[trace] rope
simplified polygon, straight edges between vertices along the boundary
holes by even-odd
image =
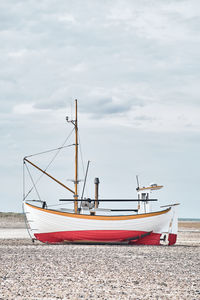
[[[25,225],[28,232],[29,236],[33,242],[33,237],[30,232],[31,231],[30,226],[27,219],[26,213],[24,209],[24,203],[22,203],[22,209],[24,216]]]
[[[55,159],[59,153],[61,149],[72,146],[73,144],[65,146],[65,144],[72,134],[74,130],[74,127],[63,143],[61,147],[55,149],[49,150],[35,154],[33,154],[25,157],[28,157],[26,158],[33,156],[34,156],[45,153],[57,150],[56,154],[53,157],[47,166],[44,171],[48,171],[47,170],[52,163]],[[26,164],[25,164],[28,171],[29,175],[31,178],[33,185],[33,186],[26,195],[24,199],[28,198],[27,197],[33,189],[35,186],[35,188],[37,192],[36,186],[43,176],[44,174],[43,172],[36,181],[35,184],[32,178],[29,170]],[[40,200],[40,197],[39,198]]]
[[[34,154],[27,156],[24,158],[29,158],[30,157],[39,155],[44,154],[58,150],[60,150],[64,148],[70,147],[75,145],[76,144],[71,144],[69,145],[60,147],[48,150]]]
[[[81,160],[83,172],[83,176],[85,176],[85,170],[84,166],[83,157],[82,151],[80,138],[80,134],[78,134],[79,142],[80,148],[79,146],[80,150]],[[86,188],[86,192],[88,193],[87,189],[87,185],[84,187]]]
[[[61,147],[56,148],[48,150],[34,154],[29,155],[24,158],[26,158],[33,157],[31,156],[36,156],[42,154],[43,154],[54,151],[58,150],[58,154],[59,153],[61,149],[75,145],[76,144],[72,144],[70,145],[64,146],[65,144],[72,134],[74,130],[74,127],[72,130],[65,140]]]
[[[26,163],[25,164],[26,167],[32,182],[33,186],[30,190],[26,195],[24,198],[24,201],[33,189],[34,187],[35,189],[37,194],[40,201],[41,201],[41,199],[38,191],[32,177],[30,172]]]
[[[81,146],[80,135],[78,135],[79,143],[80,148],[81,160],[82,163],[83,175],[85,172],[83,160],[82,150]]]
[[[23,161],[23,200],[25,200],[25,161]]]

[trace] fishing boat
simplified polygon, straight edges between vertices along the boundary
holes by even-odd
[[[73,202],[73,209],[51,209],[48,205],[47,201],[40,199],[27,199],[30,192],[26,193],[24,187],[23,200],[23,206],[28,232],[33,241],[38,240],[44,243],[115,243],[135,245],[137,244],[142,245],[172,245],[176,243],[177,235],[177,214],[176,212],[178,203],[161,206],[159,210],[154,211],[151,206],[157,199],[150,198],[152,192],[160,189],[164,186],[154,184],[144,187],[139,184],[138,176],[136,176],[137,180],[137,186],[136,191],[137,195],[137,199],[99,199],[99,178],[95,178],[95,195],[94,199],[88,198],[84,198],[84,190],[88,172],[89,162],[88,163],[83,186],[82,195],[78,196],[78,185],[80,181],[78,177],[78,150],[79,146],[78,139],[78,117],[77,100],[75,100],[75,119],[70,121],[67,116],[66,120],[73,125],[75,136],[75,141],[73,145],[75,149],[75,163],[74,190],[48,173],[46,169],[41,168],[30,160],[30,156],[24,157],[23,162],[24,168],[30,165],[48,177],[73,195],[73,197],[66,199],[58,199],[63,203]],[[105,208],[101,207],[102,203],[120,203],[121,207],[118,209]],[[127,208],[126,202],[130,202],[137,205],[133,209]],[[33,188],[36,188],[36,183],[33,182]]]

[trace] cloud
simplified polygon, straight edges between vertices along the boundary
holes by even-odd
[[[144,176],[161,176],[176,192],[167,194],[165,199],[181,197],[186,216],[190,207],[196,207],[196,203],[187,207],[188,198],[186,190],[182,192],[182,187],[188,187],[188,180],[193,191],[194,184],[188,174],[193,174],[198,188],[199,174],[197,165],[199,153],[200,111],[199,68],[200,38],[199,34],[200,4],[198,0],[167,1],[159,0],[95,1],[87,0],[83,1],[49,0],[38,1],[26,0],[1,0],[0,5],[0,91],[0,131],[1,139],[0,174],[3,179],[4,191],[0,198],[5,199],[5,209],[20,210],[21,203],[15,201],[21,197],[21,184],[18,179],[21,173],[21,160],[24,155],[55,147],[61,144],[67,129],[65,119],[67,113],[73,116],[74,98],[78,99],[81,128],[86,129],[86,144],[87,152],[92,161],[97,161],[99,173],[107,176],[108,184],[104,183],[103,192],[112,197],[110,187],[116,188],[116,182],[111,178],[120,179],[120,186],[127,186],[127,176],[121,176],[122,172],[132,174],[138,170],[143,170]],[[124,189],[118,189],[117,194],[124,196]],[[126,195],[132,194],[132,181]],[[181,179],[179,174],[184,174],[185,178]],[[191,211],[191,216],[196,213]]]
[[[157,41],[160,43],[169,43],[173,41],[190,40],[194,38],[193,32],[188,25],[187,21],[194,18],[199,17],[199,12],[194,8],[200,5],[197,1],[175,1],[171,2],[155,1],[143,1],[139,2],[133,1],[127,1],[125,4],[120,1],[115,3],[107,15],[107,19],[110,26],[123,26],[127,32],[131,31],[137,36],[147,40],[152,39]]]
[[[84,106],[84,111],[86,112],[87,107],[89,108],[88,110],[89,114],[95,115],[94,116],[94,117],[98,117],[97,116],[102,118],[106,116],[107,115],[119,114],[124,113],[130,110],[132,106],[130,102],[121,103],[111,98],[99,98],[92,103],[85,105]]]
[[[145,116],[145,106],[157,103],[157,111],[164,105],[181,105],[198,106],[199,100],[198,76],[199,36],[197,31],[199,16],[197,1],[175,1],[171,2],[155,1],[125,1],[112,1],[103,5],[97,1],[85,1],[84,11],[81,6],[70,2],[59,1],[59,5],[53,0],[48,2],[42,1],[36,5],[33,1],[2,1],[0,5],[0,17],[1,58],[0,82],[1,92],[0,99],[1,111],[12,112],[15,105],[32,103],[34,109],[41,111],[49,110],[53,111],[65,109],[68,102],[75,98],[80,99],[80,110],[92,117],[117,116],[118,120],[121,113],[122,123],[127,122],[129,115],[133,115],[139,108],[143,108],[140,116]],[[154,115],[148,117],[154,119]]]
[[[156,119],[151,117],[150,117],[146,115],[139,115],[141,116],[136,116],[135,115],[134,120],[139,121],[152,121]]]
[[[40,109],[47,110],[45,109],[55,110],[60,109],[66,106],[66,103],[65,102],[61,100],[52,101],[48,101],[44,100],[46,101],[42,101],[39,103],[34,104],[34,108],[39,109]]]

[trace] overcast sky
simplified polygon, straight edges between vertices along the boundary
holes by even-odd
[[[200,38],[200,2],[196,0],[125,0],[121,1],[69,0],[1,0],[0,5],[0,142],[1,151],[0,160],[1,198],[0,211],[21,211],[22,193],[22,158],[26,155],[61,146],[72,127],[65,122],[65,115],[73,115],[74,98],[78,98],[81,143],[84,162],[91,160],[87,192],[92,198],[94,194],[93,180],[95,176],[100,176],[100,196],[106,198],[120,197],[135,198],[135,175],[139,174],[142,186],[154,182],[164,185],[164,189],[153,196],[160,198],[161,204],[180,202],[179,217],[200,217],[200,199],[199,195],[200,171],[199,155],[200,151],[200,90],[199,86]],[[73,187],[66,179],[74,176],[69,157],[73,160],[74,155],[71,149],[64,152],[62,164],[58,159],[57,168],[66,183]],[[43,195],[46,201],[56,189],[47,187],[44,179],[45,191]],[[51,200],[53,204],[61,197],[72,197],[64,191]],[[56,163],[49,171],[56,175]],[[65,174],[64,167],[68,168]]]

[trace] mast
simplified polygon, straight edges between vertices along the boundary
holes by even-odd
[[[75,101],[75,182],[74,180],[75,186],[74,203],[74,212],[77,213],[78,211],[78,179],[78,124],[77,107],[77,98]]]

